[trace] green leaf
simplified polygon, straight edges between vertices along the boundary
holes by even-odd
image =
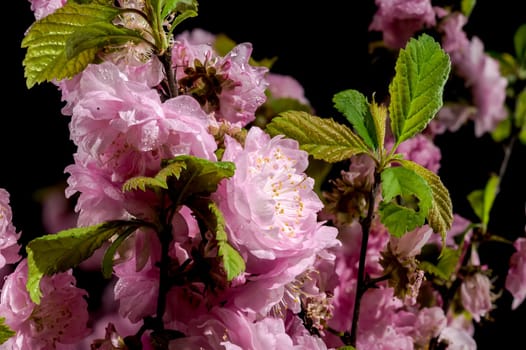
[[[440,233],[440,234],[444,243],[445,241],[447,233],[451,228],[453,220],[453,215],[452,204],[449,192],[440,179],[438,175],[417,163],[407,160],[402,159],[397,160],[402,166],[413,171],[422,177],[427,182],[431,189],[432,195],[432,205],[429,211],[427,219],[430,226],[434,232]]]
[[[379,105],[373,100],[370,106],[370,109],[373,117],[373,121],[375,124],[375,128],[376,132],[378,149],[383,150],[385,141],[386,127],[387,114],[388,114],[387,108],[383,105]]]
[[[221,180],[233,176],[235,171],[235,164],[232,162],[216,161],[212,161],[188,155],[181,155],[165,161],[167,165],[178,163],[184,163],[184,167],[180,165],[182,170],[179,176],[167,178],[167,183],[169,187],[169,192],[172,197],[174,204],[183,204],[189,198],[193,196],[207,196],[216,191],[218,185]]]
[[[16,334],[16,332],[15,332],[9,328],[10,327],[5,324],[5,319],[4,317],[0,317],[0,345],[4,343],[10,338]]]
[[[287,111],[280,114],[276,117],[267,125],[266,130],[271,136],[284,135],[285,137],[297,140],[301,149],[306,151],[316,159],[323,160],[332,163],[348,159],[354,155],[370,152],[368,147],[360,137],[353,133],[349,127],[338,123],[331,119],[313,116],[308,113],[300,111]]]
[[[198,7],[198,2],[195,0],[165,0],[160,2],[162,2],[162,7],[161,16],[164,20],[173,13],[180,13],[191,12],[197,15]]]
[[[517,30],[515,33],[514,38],[514,44],[515,54],[517,58],[517,60],[522,68],[526,68],[526,24],[522,24]]]
[[[351,89],[342,91],[334,95],[333,100],[334,106],[339,112],[343,114],[353,127],[356,132],[364,141],[368,145],[370,149],[376,150],[378,146],[377,135],[374,121],[369,107],[369,103],[364,95],[357,91]]]
[[[115,254],[120,245],[133,233],[138,229],[133,226],[126,228],[123,233],[119,233],[118,237],[114,240],[105,252],[103,257],[101,269],[102,275],[105,279],[110,279],[113,273],[113,266]]]
[[[168,178],[172,176],[178,179],[180,176],[182,170],[186,168],[186,163],[182,161],[178,162],[174,162],[170,163],[165,166],[153,177],[139,176],[128,179],[123,185],[122,189],[124,193],[125,192],[139,189],[145,192],[147,187],[153,189],[168,189]]]
[[[476,0],[461,0],[461,11],[463,15],[468,19],[472,11],[476,4]]]
[[[473,210],[480,220],[482,224],[485,232],[488,225],[490,217],[490,212],[494,203],[496,197],[499,191],[500,182],[500,178],[496,174],[492,174],[488,180],[487,184],[483,190],[476,190],[470,193],[467,198]]]
[[[78,54],[68,57],[68,40],[77,32],[97,23],[110,23],[119,13],[119,9],[98,3],[79,4],[69,0],[64,6],[58,9],[53,13],[35,22],[29,29],[20,46],[27,49],[23,63],[25,70],[26,84],[28,88],[45,81],[59,80],[72,77],[83,70],[88,64],[94,61],[98,48],[93,46],[80,52],[76,50],[70,51]]]
[[[204,222],[206,226],[210,231],[215,233],[215,238],[218,243],[218,257],[221,258],[222,264],[227,276],[227,280],[230,281],[241,273],[245,271],[245,262],[237,250],[234,249],[228,242],[228,237],[225,228],[226,224],[225,223],[224,216],[215,203],[210,200],[200,198],[195,200],[188,202],[188,206],[198,218]]]
[[[526,122],[526,89],[525,87],[518,95],[516,100],[514,118],[514,125],[519,128],[521,128],[525,126]]]
[[[444,86],[450,71],[450,62],[449,57],[432,37],[423,33],[418,39],[411,38],[405,48],[400,50],[395,69],[395,75],[389,87],[391,101],[389,107],[389,113],[391,120],[391,127],[397,145],[415,135],[424,129],[442,105],[442,97]]]
[[[397,237],[401,237],[405,233],[423,225],[427,216],[428,212],[432,205],[432,194],[431,189],[427,182],[422,177],[412,170],[401,167],[391,167],[383,170],[381,174],[382,192],[383,199],[379,206],[381,222],[386,226],[391,234]]]
[[[97,22],[90,25],[80,28],[69,36],[66,41],[66,60],[72,60],[86,52],[92,52],[96,53],[103,49],[103,48],[120,46],[130,42],[138,43],[144,40],[137,31],[116,26],[110,23],[101,22]],[[95,57],[93,55],[91,62]]]
[[[491,136],[494,141],[498,143],[499,142],[506,140],[511,134],[511,119],[509,118],[505,118],[497,124],[497,125],[490,133]]]
[[[447,247],[443,247],[442,251],[437,264],[436,265],[431,262],[427,261],[422,261],[419,266],[422,270],[430,274],[440,278],[445,281],[449,281],[451,277],[454,273],[459,261],[460,257],[461,249],[454,249]]]
[[[241,256],[227,241],[221,241],[217,244],[219,245],[218,256],[222,259],[222,263],[226,273],[228,281],[232,281],[235,277],[239,275],[245,271],[245,262]]]
[[[77,266],[83,261],[90,257],[93,253],[114,235],[119,233],[123,230],[136,229],[143,225],[137,222],[113,221],[92,226],[68,229],[57,233],[41,236],[30,241],[26,246],[28,266],[28,274],[27,289],[32,301],[38,304],[40,302],[41,292],[39,287],[41,278],[45,275],[51,275],[59,272],[63,272]]]

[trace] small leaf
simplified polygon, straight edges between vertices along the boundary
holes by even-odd
[[[526,24],[522,24],[517,30],[515,33],[514,38],[514,44],[515,54],[517,58],[517,60],[522,68],[526,68]]]
[[[432,204],[432,192],[427,182],[420,176],[412,170],[401,167],[390,167],[381,172],[382,193],[383,199],[379,206],[381,222],[387,227],[390,233],[397,237],[401,237],[405,233],[423,225],[429,210]]]
[[[473,210],[480,220],[483,226],[485,232],[489,222],[490,216],[490,212],[493,206],[496,197],[499,191],[500,179],[496,174],[492,174],[483,190],[476,190],[471,192],[468,196],[468,200]]]
[[[301,149],[306,151],[316,159],[323,160],[332,163],[348,159],[354,155],[370,152],[368,147],[360,137],[353,133],[349,127],[338,123],[331,119],[313,116],[308,113],[300,111],[289,111],[281,113],[276,117],[267,125],[266,130],[271,136],[284,135],[285,137],[297,140]]]
[[[215,233],[215,238],[218,243],[218,257],[221,258],[222,264],[227,276],[227,280],[230,281],[235,277],[245,271],[245,262],[237,250],[234,249],[228,242],[228,237],[225,228],[226,224],[225,223],[224,216],[215,203],[210,200],[200,198],[192,201],[188,202],[188,206],[197,217],[204,222],[206,226],[211,232]]]
[[[450,62],[449,57],[432,37],[423,33],[418,39],[411,38],[405,48],[400,50],[395,69],[395,75],[389,87],[391,101],[389,107],[389,115],[391,119],[391,127],[397,145],[415,135],[424,129],[442,105],[442,96],[444,87],[450,71]]]
[[[16,334],[16,332],[15,332],[9,328],[10,327],[5,324],[5,319],[4,317],[0,317],[0,345],[4,343],[10,338]]]
[[[468,19],[472,11],[475,6],[476,2],[476,0],[461,0],[461,11],[463,15]]]
[[[139,228],[141,224],[133,222],[119,221],[114,221],[87,227],[74,228],[38,237],[29,242],[26,247],[28,266],[28,274],[27,289],[32,300],[38,304],[40,301],[41,292],[39,287],[41,278],[45,275],[51,275],[59,272],[63,272],[77,266],[83,261],[90,257],[93,253],[114,235],[119,233],[123,229]]]
[[[412,170],[426,180],[431,189],[432,195],[432,205],[428,214],[428,222],[433,231],[441,234],[443,242],[445,242],[447,233],[451,228],[453,220],[453,215],[452,204],[449,192],[440,179],[438,175],[417,163],[409,160],[399,159],[401,160],[396,160],[404,167]]]
[[[422,261],[420,264],[420,268],[426,272],[430,274],[440,278],[445,281],[449,281],[455,270],[458,264],[460,257],[461,249],[454,249],[447,247],[443,247],[442,251],[437,264],[436,265],[431,262],[427,261]]]
[[[357,91],[351,89],[342,91],[334,95],[333,99],[334,107],[343,114],[353,127],[356,132],[364,141],[368,145],[370,149],[376,150],[378,146],[376,130],[372,115],[369,108],[369,103],[364,95]]]
[[[183,204],[190,196],[207,196],[216,191],[220,181],[233,175],[235,171],[235,164],[232,162],[212,161],[188,155],[181,155],[165,161],[168,166],[175,163],[184,163],[183,165],[179,164],[176,166],[181,168],[180,174],[171,180],[167,179],[167,183],[169,187],[169,192],[172,197],[174,204]]]
[[[110,23],[118,15],[120,10],[108,4],[97,2],[86,4],[80,4],[73,1],[69,1],[51,14],[35,22],[29,29],[20,46],[27,49],[23,63],[25,70],[26,84],[28,88],[45,81],[59,80],[72,77],[83,70],[89,63],[93,62],[98,49],[94,47],[81,51],[75,50],[76,55],[67,57],[68,41],[74,33],[96,23]]]
[[[135,232],[137,228],[132,226],[126,229],[123,233],[119,233],[119,235],[111,244],[105,252],[103,257],[101,270],[103,278],[110,279],[113,272],[113,266],[115,254],[120,245],[133,233]]]
[[[514,124],[516,127],[521,128],[525,126],[526,122],[526,88],[524,88],[518,95],[516,100],[514,118],[515,123]]]
[[[221,241],[217,244],[219,245],[218,255],[222,260],[223,267],[226,273],[228,281],[232,281],[235,277],[239,275],[245,271],[245,262],[237,250],[234,249],[227,241]]]
[[[177,179],[179,178],[182,170],[186,168],[186,164],[183,162],[174,162],[165,166],[153,177],[139,176],[128,179],[122,186],[122,191],[126,192],[139,189],[145,192],[147,187],[151,189],[168,189],[168,185],[167,181],[169,177],[173,176]]]
[[[377,148],[382,149],[384,148],[386,129],[387,114],[388,114],[387,108],[383,105],[379,105],[373,100],[370,106],[371,113],[373,117],[373,122],[375,123],[375,127],[377,140]]]
[[[492,130],[490,134],[493,140],[498,143],[507,139],[511,134],[511,119],[509,118],[505,118],[497,124],[497,126]]]
[[[116,26],[110,23],[101,22],[97,22],[90,25],[85,26],[72,33],[66,40],[66,60],[72,60],[86,52],[97,52],[108,46],[116,47],[131,42],[139,43],[144,40],[137,31]]]

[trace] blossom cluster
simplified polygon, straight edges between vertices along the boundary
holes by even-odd
[[[99,59],[72,77],[53,81],[64,104],[61,113],[68,119],[69,135],[75,147],[73,162],[64,169],[68,180],[62,193],[50,195],[44,203],[43,221],[50,234],[66,232],[73,241],[78,231],[106,223],[132,223],[133,230],[111,235],[93,251],[69,266],[43,272],[37,288],[40,300],[35,300],[32,270],[40,268],[30,247],[26,255],[14,224],[8,191],[0,187],[0,297],[0,325],[12,332],[0,344],[1,349],[336,349],[349,344],[358,349],[477,349],[474,327],[490,317],[500,293],[509,293],[513,299],[510,309],[516,309],[526,300],[526,235],[513,241],[503,290],[494,291],[492,271],[481,261],[478,249],[488,235],[486,225],[473,222],[455,212],[444,236],[429,221],[401,235],[394,235],[378,214],[384,194],[378,187],[378,163],[367,154],[353,155],[323,180],[310,168],[314,161],[298,140],[281,135],[272,135],[265,128],[279,112],[295,109],[310,115],[315,111],[299,81],[292,76],[274,73],[271,65],[254,61],[252,43],[233,43],[225,51],[221,36],[200,28],[176,32],[170,42],[169,53],[160,55],[143,42],[97,53]],[[469,99],[448,99],[422,132],[400,143],[392,130],[386,130],[385,151],[417,164],[433,176],[439,173],[442,153],[434,138],[472,122],[476,138],[493,132],[511,115],[505,99],[508,81],[499,69],[499,61],[486,53],[482,41],[463,32],[469,14],[450,8],[434,6],[430,0],[375,0],[377,10],[368,29],[382,34],[384,47],[396,53],[421,31],[433,31],[451,62],[451,75],[462,82]],[[108,252],[112,252],[110,277],[104,285],[100,305],[93,311],[87,291],[77,285],[77,269],[95,270],[108,265]],[[156,41],[142,16],[155,1],[119,0],[115,6],[126,9],[115,23],[145,34],[150,43]],[[29,0],[36,22],[44,19],[69,5],[67,0]],[[176,161],[166,177],[167,160],[187,159],[183,166]],[[244,267],[231,279],[228,270],[237,263]],[[446,269],[441,264],[443,253],[454,263]],[[183,179],[195,188],[180,186],[172,178]],[[138,180],[156,189],[138,186],[129,191]],[[67,201],[74,201],[74,210],[67,210]],[[228,169],[230,163],[236,169],[226,177]],[[444,277],[442,268],[452,273]]]

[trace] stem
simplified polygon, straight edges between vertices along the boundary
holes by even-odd
[[[161,259],[158,265],[160,270],[159,285],[159,291],[158,295],[155,321],[156,330],[164,330],[163,317],[166,306],[166,297],[170,288],[169,273],[170,260],[169,253],[169,247],[172,240],[172,227],[168,223],[159,234],[159,237],[161,245]]]
[[[499,170],[499,177],[501,180],[506,172],[509,161],[511,157],[512,151],[515,143],[517,139],[517,135],[514,133],[511,137],[508,144],[504,146],[504,157]]]
[[[164,68],[166,76],[169,98],[174,97],[178,95],[177,87],[177,83],[176,83],[174,70],[172,68],[172,56],[171,51],[169,48],[160,58]]]
[[[342,339],[345,344],[355,347],[356,343],[358,323],[360,309],[361,299],[368,287],[365,276],[365,266],[369,235],[375,207],[375,201],[379,188],[380,180],[380,174],[375,171],[373,186],[369,195],[369,202],[367,216],[360,222],[362,227],[362,239],[360,253],[355,300],[353,312],[353,317],[350,335],[347,331],[343,336]]]

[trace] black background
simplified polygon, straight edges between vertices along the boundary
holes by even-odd
[[[214,33],[225,33],[237,42],[251,42],[254,48],[253,57],[257,59],[278,56],[272,71],[295,77],[305,87],[305,93],[319,116],[328,117],[337,115],[330,100],[335,93],[345,89],[356,89],[369,96],[372,92],[386,87],[380,67],[372,63],[368,51],[368,43],[374,35],[367,30],[375,9],[373,0],[308,2],[268,0],[263,1],[201,0],[198,17],[183,22],[181,29],[200,27]],[[2,167],[0,173],[0,186],[10,191],[15,225],[27,237],[41,234],[40,208],[34,197],[35,190],[65,180],[64,167],[72,163],[73,146],[69,140],[67,127],[68,119],[59,112],[63,104],[55,87],[47,82],[27,90],[25,83],[22,62],[26,50],[19,47],[25,31],[34,20],[28,1],[16,0],[5,6],[15,6],[13,21],[2,31],[9,44],[3,49],[4,77],[4,107],[1,126],[1,141]],[[469,219],[476,220],[466,201],[466,194],[483,187],[491,172],[497,172],[503,155],[501,148],[493,144],[488,136],[474,138],[472,126],[468,125],[455,134],[446,134],[436,140],[442,151],[442,164],[439,174],[451,194],[455,212]],[[513,34],[520,24],[526,23],[526,14],[519,9],[521,1],[503,0],[497,2],[484,0],[478,2],[465,29],[469,36],[475,35],[482,39],[487,50],[513,53]],[[526,146],[518,145],[514,150],[492,213],[490,230],[511,239],[524,235],[526,189],[524,164]],[[511,297],[504,292],[493,315],[497,321],[475,331],[479,349],[493,349],[495,344],[504,349],[520,349],[525,347],[524,331],[526,324],[526,304],[514,312],[510,311]],[[505,271],[510,248],[497,244],[481,250],[482,262],[488,262],[496,272]]]

